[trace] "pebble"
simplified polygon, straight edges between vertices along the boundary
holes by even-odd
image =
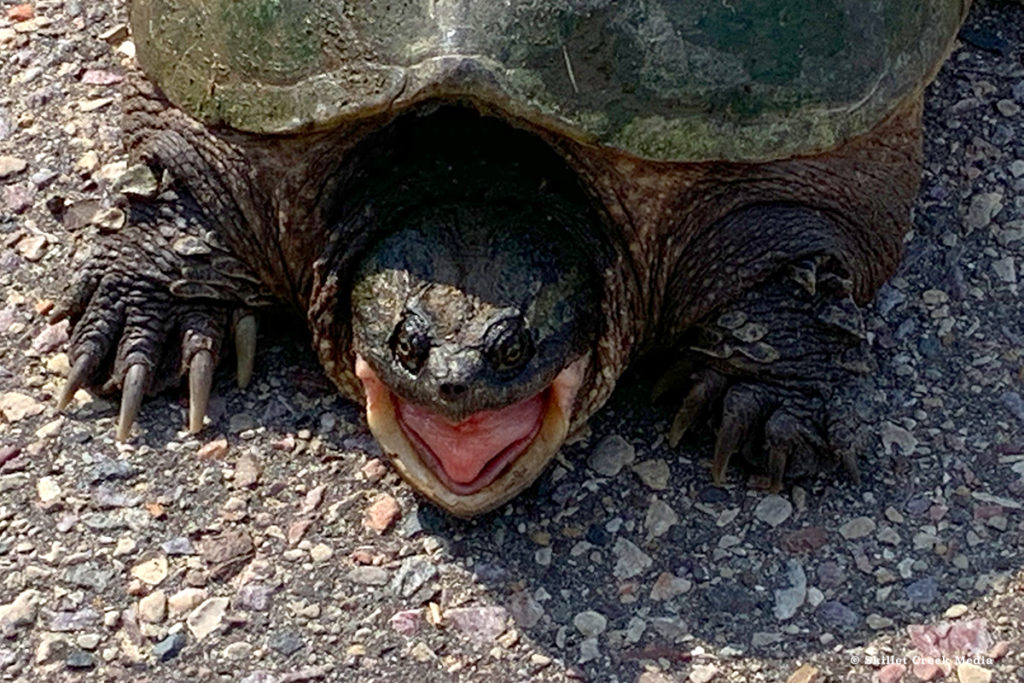
[[[300,634],[287,630],[274,632],[270,635],[267,641],[268,647],[281,655],[286,657],[292,655],[304,646],[304,639]]]
[[[91,653],[80,650],[76,650],[69,654],[65,661],[66,668],[79,670],[86,669],[92,669],[95,665],[95,658]]]
[[[791,587],[783,589],[775,590],[775,598],[774,615],[777,620],[784,621],[793,617],[806,600],[807,594],[807,585],[806,576],[803,566],[795,560],[788,560],[787,565],[787,578]]]
[[[114,190],[123,194],[150,198],[155,197],[159,189],[158,182],[148,166],[144,164],[136,164],[126,169],[115,181]]]
[[[890,422],[883,422],[881,429],[881,438],[884,450],[888,456],[893,454],[892,446],[895,444],[899,446],[901,454],[906,455],[912,454],[916,449],[919,442],[909,431]]]
[[[22,172],[27,168],[27,162],[23,159],[16,157],[4,155],[0,155],[0,179],[4,179]]]
[[[957,665],[957,675],[959,683],[990,683],[994,673],[990,670],[969,662],[963,662]]]
[[[787,678],[786,683],[816,683],[819,679],[819,675],[820,671],[815,667],[809,664],[804,664]]]
[[[322,563],[331,559],[333,555],[333,549],[329,546],[323,543],[320,543],[313,546],[310,550],[310,556],[313,561],[317,563]]]
[[[668,504],[662,501],[655,496],[652,496],[645,519],[645,528],[651,538],[656,538],[665,534],[671,527],[679,522],[679,516]]]
[[[619,435],[610,435],[600,441],[588,459],[588,466],[603,477],[615,477],[623,467],[634,462],[636,455],[634,447]]]
[[[853,540],[869,536],[875,530],[876,525],[873,519],[865,516],[861,516],[852,519],[843,524],[839,529],[840,534],[847,540]]]
[[[236,641],[223,648],[223,655],[229,659],[240,660],[248,660],[252,655],[254,648],[252,644],[242,641]]]
[[[35,622],[38,601],[41,596],[39,592],[33,589],[27,589],[18,594],[11,602],[0,606],[0,634],[12,636],[16,628],[29,626]]]
[[[875,674],[876,683],[898,683],[907,672],[907,667],[903,664],[898,662],[894,662],[881,667]]]
[[[141,561],[132,567],[131,571],[131,575],[143,582],[151,586],[156,586],[166,579],[168,572],[168,562],[166,557],[162,554],[154,554]]]
[[[1011,256],[1007,256],[992,263],[993,270],[1001,282],[1011,284],[1017,282],[1014,258]]]
[[[138,604],[138,613],[141,620],[151,623],[159,623],[165,620],[167,614],[168,600],[166,594],[161,590],[156,590],[140,600]]]
[[[504,607],[496,606],[457,608],[446,610],[444,614],[444,619],[464,635],[477,642],[490,643],[506,630],[506,624],[509,614]]]
[[[827,543],[828,537],[827,531],[821,527],[813,526],[803,528],[793,532],[786,534],[780,538],[779,544],[781,548],[792,554],[812,552],[822,547]]]
[[[612,573],[618,579],[623,580],[635,577],[646,571],[653,563],[652,558],[631,542],[624,538],[619,537],[616,541],[612,551],[617,559]]]
[[[659,491],[669,489],[670,470],[667,462],[662,459],[655,459],[641,462],[632,467],[633,472],[638,476],[643,484],[652,490]]]
[[[207,599],[192,611],[186,619],[186,624],[196,640],[200,641],[220,627],[229,604],[229,598],[215,597]]]
[[[364,585],[380,586],[385,585],[389,582],[390,578],[388,571],[380,567],[372,566],[358,566],[350,570],[346,576],[347,580],[357,584]]]
[[[186,644],[187,640],[186,636],[183,632],[179,631],[169,635],[154,645],[152,652],[158,661],[164,662],[174,658],[179,654]]]
[[[584,664],[599,658],[600,654],[599,646],[597,638],[585,638],[580,644],[580,653],[576,663]]]
[[[237,488],[250,488],[257,484],[261,475],[261,468],[255,457],[248,453],[241,455],[235,463],[233,483]]]
[[[192,587],[182,589],[169,597],[167,602],[170,614],[172,618],[190,611],[207,599],[208,593],[205,589],[199,588]]]
[[[182,556],[195,554],[195,550],[190,540],[184,536],[179,536],[163,542],[160,546],[161,550],[168,555]]]
[[[943,615],[944,618],[951,619],[959,618],[968,612],[969,610],[967,605],[960,603],[956,603],[947,608]]]
[[[866,618],[866,622],[869,627],[875,630],[885,629],[891,627],[894,623],[892,619],[873,613]]]
[[[987,228],[995,215],[999,213],[1002,207],[1003,194],[999,192],[977,193],[972,199],[964,219],[965,225],[971,230]]]
[[[229,431],[233,434],[239,434],[245,431],[254,429],[256,425],[254,418],[249,413],[234,413],[229,419]]]
[[[401,510],[395,498],[386,493],[379,495],[367,509],[364,516],[363,523],[364,527],[375,531],[379,534],[384,534],[401,515]]]
[[[850,631],[857,627],[860,622],[861,618],[857,613],[842,603],[837,601],[826,601],[819,606],[816,613],[826,624],[837,628],[844,631]]]
[[[396,613],[389,619],[389,623],[392,629],[398,633],[409,636],[415,634],[419,629],[423,622],[423,611],[419,609],[414,610],[402,610]]]
[[[392,589],[398,594],[405,598],[410,598],[437,576],[438,571],[436,566],[425,556],[419,555],[409,557],[404,560],[391,582]]]
[[[755,508],[753,513],[755,518],[774,528],[781,524],[792,514],[793,508],[792,504],[785,498],[775,494],[770,494],[761,499]]]
[[[40,403],[30,396],[17,392],[8,392],[0,395],[0,411],[9,422],[14,423],[39,414],[44,411],[44,406]]]
[[[688,680],[692,683],[709,683],[719,674],[719,669],[713,665],[709,664],[699,664],[693,666],[689,675]]]
[[[39,479],[36,487],[40,503],[45,507],[58,500],[62,494],[62,490],[58,483],[54,477],[47,476]]]
[[[221,438],[209,442],[200,447],[196,453],[197,458],[204,460],[210,459],[215,460],[220,460],[225,457],[229,449],[229,445],[226,439]]]
[[[927,577],[918,580],[906,586],[905,592],[910,602],[916,605],[927,605],[934,601],[938,596],[939,587],[937,581],[933,578]]]
[[[999,112],[1001,114],[1006,117],[1016,117],[1021,111],[1021,106],[1012,100],[1010,99],[1001,99],[996,102],[996,108]]]
[[[511,597],[509,601],[508,608],[514,620],[521,628],[530,629],[536,626],[540,621],[544,614],[544,609],[531,593],[527,591],[517,591]]]
[[[371,484],[379,481],[384,477],[387,472],[387,467],[381,459],[377,458],[372,458],[365,463],[361,468],[361,472],[365,479]]]
[[[238,589],[236,596],[236,606],[245,609],[256,611],[267,611],[270,607],[271,599],[274,592],[273,587],[263,583],[256,582],[247,584]]]
[[[691,590],[692,586],[692,582],[685,578],[676,576],[667,572],[663,572],[658,577],[652,587],[650,595],[651,600],[658,601],[670,600]]]
[[[1009,169],[1010,172],[1013,177],[1018,178],[1024,175],[1024,159],[1016,159],[1010,164]]]
[[[607,626],[607,620],[605,616],[598,612],[592,610],[588,610],[576,614],[573,619],[573,623],[579,632],[586,637],[595,637],[604,632]]]

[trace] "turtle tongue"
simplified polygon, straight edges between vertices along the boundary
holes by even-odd
[[[398,400],[398,417],[401,424],[436,458],[447,477],[457,484],[467,485],[475,481],[489,464],[499,459],[503,462],[510,461],[529,444],[539,429],[545,410],[547,391],[501,409],[481,411],[470,416],[457,424],[453,424],[426,408]],[[497,475],[501,467],[488,474]]]

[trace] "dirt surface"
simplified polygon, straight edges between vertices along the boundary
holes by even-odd
[[[288,318],[264,320],[256,380],[246,392],[235,389],[230,368],[218,373],[211,423],[197,439],[181,431],[186,419],[182,394],[174,392],[146,403],[129,445],[113,443],[116,404],[81,394],[66,415],[56,413],[54,397],[67,370],[64,326],[48,327],[44,315],[68,278],[72,254],[98,233],[122,226],[113,186],[126,170],[120,145],[118,83],[131,62],[123,3],[41,0],[31,8],[4,1],[0,27],[0,469],[0,679],[294,682],[314,680],[806,681],[1024,680],[1024,308],[1017,283],[1024,256],[1024,4],[977,1],[955,54],[928,92],[926,172],[902,269],[882,291],[869,320],[881,401],[880,446],[862,465],[860,487],[823,477],[771,496],[751,489],[737,472],[724,489],[709,486],[707,434],[672,450],[665,442],[672,406],[648,403],[652,377],[637,372],[539,483],[502,510],[471,522],[454,521],[415,497],[384,464],[356,407],[335,396],[303,338],[278,332],[303,325]]]

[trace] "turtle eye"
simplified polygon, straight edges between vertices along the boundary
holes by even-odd
[[[429,339],[422,319],[414,315],[407,315],[396,327],[391,339],[390,346],[395,357],[404,368],[413,374],[417,374],[428,356],[430,349]]]
[[[521,368],[532,358],[534,351],[533,339],[531,333],[524,325],[521,319],[504,320],[497,324],[490,330],[488,335],[490,339],[486,352],[489,361],[496,370],[507,371]]]

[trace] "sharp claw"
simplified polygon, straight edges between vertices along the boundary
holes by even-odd
[[[713,372],[707,372],[698,378],[683,402],[674,419],[668,435],[668,440],[671,447],[676,447],[693,423],[709,406],[720,397],[727,387],[727,382],[723,375]]]
[[[249,383],[252,377],[255,357],[257,328],[255,316],[251,315],[244,315],[235,322],[235,346],[237,361],[237,383],[239,388],[245,388]]]
[[[208,350],[203,349],[195,353],[190,362],[189,377],[190,396],[189,411],[189,431],[194,434],[202,430],[211,391],[212,381],[215,364],[213,354]]]
[[[711,467],[711,475],[714,485],[719,486],[724,486],[726,479],[726,473],[731,455],[731,451],[725,450],[716,450]]]
[[[122,399],[116,437],[118,441],[123,442],[127,440],[132,426],[139,411],[148,382],[149,369],[143,364],[137,364],[130,367],[125,376],[122,391]]]
[[[92,369],[93,363],[92,357],[88,354],[82,354],[76,361],[69,373],[67,380],[63,386],[58,399],[57,410],[64,410],[70,403],[74,395],[85,383]]]

